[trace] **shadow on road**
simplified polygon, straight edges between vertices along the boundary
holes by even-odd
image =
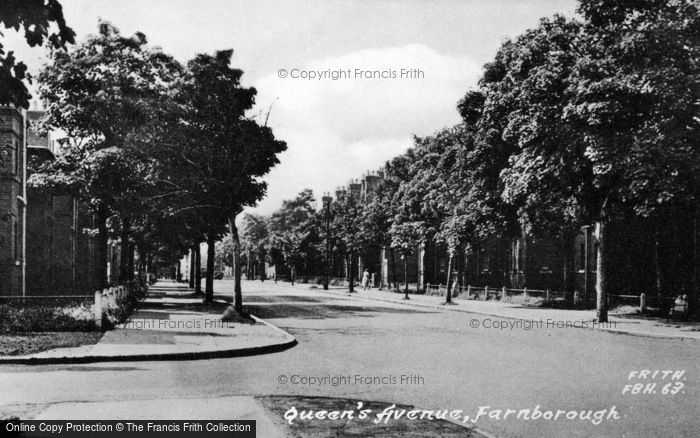
[[[419,314],[436,313],[436,312],[413,309],[404,309],[385,307],[367,307],[347,305],[317,304],[283,304],[275,305],[271,303],[263,305],[249,304],[245,306],[249,312],[263,319],[295,318],[304,319],[329,319],[353,317],[380,317],[387,314]]]

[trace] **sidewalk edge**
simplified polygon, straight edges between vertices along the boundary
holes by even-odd
[[[280,352],[295,347],[299,343],[294,336],[283,330],[257,317],[251,315],[258,321],[284,334],[287,339],[283,342],[258,346],[233,349],[203,351],[199,352],[183,352],[144,354],[111,355],[48,357],[24,357],[20,358],[4,357],[0,358],[0,365],[11,364],[36,365],[55,364],[75,364],[105,362],[163,361],[176,360],[196,360],[252,356]]]

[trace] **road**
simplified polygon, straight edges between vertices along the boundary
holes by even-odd
[[[226,397],[254,395],[310,395],[333,396],[409,404],[428,409],[462,410],[473,418],[482,406],[488,411],[526,408],[555,411],[615,409],[621,418],[606,420],[596,426],[587,420],[567,420],[564,413],[556,420],[523,420],[512,414],[508,419],[479,418],[475,426],[501,437],[614,437],[697,436],[699,404],[700,342],[656,339],[574,328],[511,329],[501,330],[483,327],[489,318],[485,316],[360,299],[338,290],[325,292],[298,285],[244,282],[244,298],[252,313],[293,334],[300,344],[282,353],[243,358],[171,362],[146,362],[43,366],[0,366],[0,411],[24,413],[29,416],[45,413],[73,412],[73,418],[112,418],[117,414],[140,418],[137,406],[161,407],[162,418],[172,418],[177,413],[208,409],[210,418],[227,416]],[[679,380],[641,380],[627,377],[635,370],[663,370],[686,371]],[[656,382],[655,394],[622,394],[626,384]],[[311,385],[300,383],[310,377],[346,377],[338,384]],[[216,293],[231,294],[232,282],[216,281]],[[192,407],[178,399],[211,399],[207,406]],[[90,407],[114,401],[109,411],[96,411]],[[677,394],[661,394],[666,390],[678,387],[681,382],[683,387]]]

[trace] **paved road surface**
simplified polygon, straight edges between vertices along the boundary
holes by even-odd
[[[533,408],[539,404],[541,410],[603,410],[614,405],[621,418],[597,425],[581,420],[517,420],[513,414],[506,420],[480,418],[476,425],[497,436],[568,437],[608,436],[615,437],[695,436],[700,426],[700,395],[697,388],[700,375],[700,344],[696,341],[664,340],[568,328],[495,330],[483,328],[489,317],[356,299],[339,292],[308,291],[307,287],[245,281],[243,294],[252,312],[296,336],[299,345],[285,352],[255,357],[199,361],[114,363],[66,366],[0,366],[0,412],[25,412],[28,416],[52,412],[74,412],[73,418],[113,417],[115,408],[138,419],[140,411],[129,412],[129,400],[145,400],[164,418],[172,418],[171,412],[188,412],[182,398],[205,398],[211,400],[205,412],[211,412],[211,418],[225,418],[235,414],[227,403],[231,396],[281,394],[325,395],[410,404],[429,409],[459,409],[473,418],[482,405],[499,410]],[[627,380],[631,370],[686,370],[680,381],[684,388],[675,395],[661,395],[665,381],[656,378],[656,395],[622,395],[624,386],[641,380]],[[350,376],[349,382],[311,386],[291,383],[289,379],[325,376]],[[230,281],[216,281],[217,292],[227,294],[233,290]],[[385,383],[355,384],[355,377],[383,379]],[[404,384],[390,382],[403,376],[415,376]],[[472,328],[474,318],[482,327]]]

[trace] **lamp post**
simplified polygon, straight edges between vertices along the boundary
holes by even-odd
[[[326,227],[326,243],[325,266],[325,271],[324,290],[329,290],[329,283],[331,266],[330,259],[330,209],[332,201],[332,198],[329,193],[325,193],[322,200],[324,207]]]

